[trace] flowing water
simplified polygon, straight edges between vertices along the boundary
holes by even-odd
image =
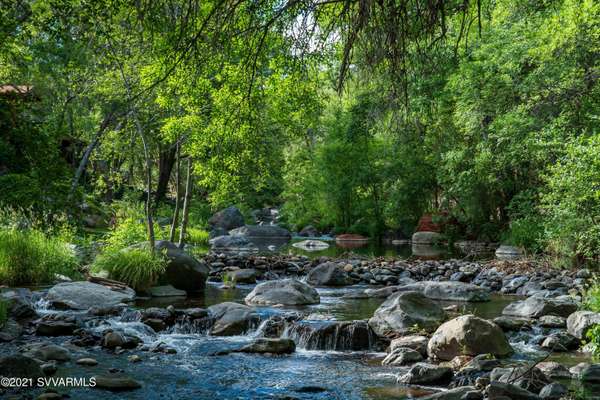
[[[137,351],[116,355],[99,348],[81,348],[70,346],[74,359],[91,356],[100,362],[97,367],[85,367],[69,363],[60,368],[58,376],[88,377],[98,373],[105,373],[112,368],[120,370],[142,383],[143,388],[124,394],[85,389],[70,389],[68,394],[77,399],[96,399],[100,394],[107,399],[393,399],[405,399],[423,396],[436,388],[407,387],[396,383],[396,376],[406,371],[406,367],[382,366],[383,350],[374,346],[374,338],[364,337],[359,344],[353,343],[352,338],[361,336],[361,323],[347,325],[338,321],[367,320],[384,299],[349,299],[343,295],[366,288],[359,286],[352,287],[320,289],[321,304],[311,306],[278,308],[260,307],[257,310],[263,321],[273,316],[300,312],[307,317],[295,324],[287,326],[282,335],[295,339],[297,350],[293,355],[270,356],[235,353],[217,356],[217,352],[235,349],[261,335],[264,323],[242,336],[214,337],[206,334],[206,327],[200,326],[178,325],[167,333],[156,333],[139,321],[139,312],[131,311],[102,323],[94,329],[100,332],[108,327],[118,328],[142,338],[145,344],[163,343],[177,350],[177,355]],[[241,302],[253,286],[244,285],[231,289],[220,289],[218,285],[209,284],[203,296],[195,298],[143,299],[137,301],[136,307],[143,308],[173,304],[176,308],[205,307],[226,301]],[[548,331],[535,330],[530,333],[511,335],[510,339],[517,352],[513,359],[533,359],[542,354],[536,342]],[[459,303],[458,313],[472,313],[487,318],[498,316],[506,304],[516,299],[514,297],[494,295],[490,303]],[[582,360],[577,356],[562,356],[561,362],[571,366]],[[137,353],[144,361],[130,364],[126,357]],[[328,337],[314,332],[325,328],[330,329]],[[55,338],[56,343],[62,343],[61,338]],[[360,348],[363,343],[368,343],[367,348]]]

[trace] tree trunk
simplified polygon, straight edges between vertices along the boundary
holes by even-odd
[[[188,223],[189,205],[191,199],[192,183],[192,159],[188,156],[187,163],[187,168],[186,187],[182,219],[180,231],[179,242],[178,246],[182,249],[184,246],[184,241],[187,225]]]
[[[109,126],[113,121],[114,117],[114,111],[106,115],[93,137],[91,142],[88,145],[79,164],[72,181],[71,186],[69,193],[68,198],[71,199],[86,168],[90,157],[93,151],[97,146],[101,138],[106,131]]]
[[[158,205],[165,197],[168,187],[170,177],[172,172],[176,157],[177,147],[172,144],[168,144],[168,147],[161,150],[159,154],[159,170],[158,181],[156,190],[155,195],[155,204]]]
[[[147,194],[145,208],[147,223],[148,237],[151,251],[153,255],[155,251],[155,236],[153,224],[153,219],[152,212],[153,214],[152,199],[152,162],[150,158],[148,145],[140,123],[136,113],[134,116],[137,130],[142,140],[144,151],[144,156],[146,164],[146,186]]]
[[[177,141],[176,150],[176,161],[175,165],[176,171],[175,170],[176,176],[176,197],[175,208],[172,220],[169,237],[169,242],[174,242],[176,230],[178,223],[181,199],[180,198],[180,145]]]

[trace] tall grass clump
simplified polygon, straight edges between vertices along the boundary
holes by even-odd
[[[57,237],[51,236],[37,229],[27,228],[22,230],[2,227],[0,231],[0,283],[10,286],[44,284],[54,282],[56,274],[74,277],[77,273],[78,262],[73,252],[64,241]]]
[[[146,291],[157,282],[158,279],[165,270],[167,262],[166,257],[160,252],[152,253],[149,248],[145,247],[136,248],[133,247],[119,250],[109,249],[97,256],[92,267],[92,271],[97,272],[106,271],[110,278],[124,283],[131,287],[137,291]]]

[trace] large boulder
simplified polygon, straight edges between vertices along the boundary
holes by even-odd
[[[230,206],[214,214],[208,221],[209,225],[214,229],[219,228],[228,231],[240,227],[244,225],[244,218],[242,214],[239,209],[234,206]]]
[[[434,331],[446,317],[444,310],[438,305],[418,292],[402,292],[394,294],[387,298],[375,312],[373,316],[369,321],[369,324],[378,336],[385,336],[389,333],[409,333],[416,327],[429,331]]]
[[[591,311],[576,311],[570,315],[567,319],[567,329],[568,333],[575,337],[579,339],[585,339],[587,331],[596,324],[600,324],[600,313],[596,313]]]
[[[502,329],[492,322],[472,315],[463,315],[446,322],[438,328],[429,341],[428,346],[428,355],[432,358],[436,358],[442,360],[451,360],[455,357],[461,355],[474,356],[481,354],[492,354],[498,357],[502,357],[510,355],[513,351]]]
[[[35,359],[19,354],[13,354],[0,358],[0,376],[4,377],[23,378],[29,378],[36,379],[44,376],[39,364]]]
[[[222,235],[213,238],[209,240],[209,243],[213,249],[218,250],[226,250],[249,249],[254,249],[255,247],[250,241],[247,237],[241,236]]]
[[[168,262],[164,276],[165,281],[177,289],[184,290],[189,293],[201,291],[205,288],[206,280],[210,271],[208,267],[204,261],[199,261],[181,249],[173,243],[168,241],[156,241],[156,249],[165,252]]]
[[[566,317],[576,311],[578,307],[575,301],[569,298],[559,298],[553,299],[537,296],[532,296],[524,300],[511,303],[504,308],[502,313],[506,315],[525,318],[538,318],[545,315],[552,315]]]
[[[226,302],[211,306],[208,309],[210,315],[215,321],[210,330],[210,335],[221,336],[230,336],[243,334],[257,325],[260,319],[257,313],[252,308],[242,304],[231,302]]]
[[[258,284],[245,298],[245,303],[253,305],[274,305],[278,304],[289,305],[298,305],[317,304],[321,301],[318,292],[310,286],[304,283],[294,279],[285,279],[283,280],[269,281]]]
[[[291,234],[288,230],[283,228],[276,225],[246,225],[229,231],[229,234],[233,236],[239,236],[253,238],[269,238],[282,239],[291,240]]]
[[[436,244],[442,241],[442,235],[437,232],[421,231],[419,232],[415,232],[412,237],[412,243],[419,244]]]
[[[411,284],[402,286],[398,290],[405,291],[419,291],[426,297],[434,300],[453,301],[482,302],[490,300],[490,293],[489,289],[472,284],[456,281],[445,281],[441,282],[435,281],[422,281]]]
[[[114,290],[102,285],[85,281],[79,282],[68,282],[60,283],[54,286],[48,291],[47,298],[54,307],[66,309],[86,310],[92,307],[108,307],[115,306],[120,303],[132,301],[135,297],[135,290],[128,288],[124,289]]]
[[[316,286],[343,286],[351,283],[347,273],[344,271],[333,262],[325,262],[312,269],[308,274],[306,280],[308,284]]]

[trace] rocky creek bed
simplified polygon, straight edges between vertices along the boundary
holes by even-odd
[[[397,399],[417,397],[431,399],[557,399],[583,389],[593,394],[600,379],[600,365],[593,364],[590,354],[580,350],[586,329],[600,321],[598,314],[577,310],[590,271],[559,271],[523,262],[417,261],[351,258],[336,259],[211,253],[201,262],[210,270],[205,291],[185,297],[143,297],[130,290],[114,290],[91,282],[68,282],[38,290],[4,289],[2,295],[9,303],[10,320],[0,332],[0,376],[95,378],[96,388],[66,387],[0,390],[3,398],[70,398],[192,399],[232,398],[327,399]],[[179,293],[167,287],[154,293]],[[224,276],[231,287],[223,287]]]

